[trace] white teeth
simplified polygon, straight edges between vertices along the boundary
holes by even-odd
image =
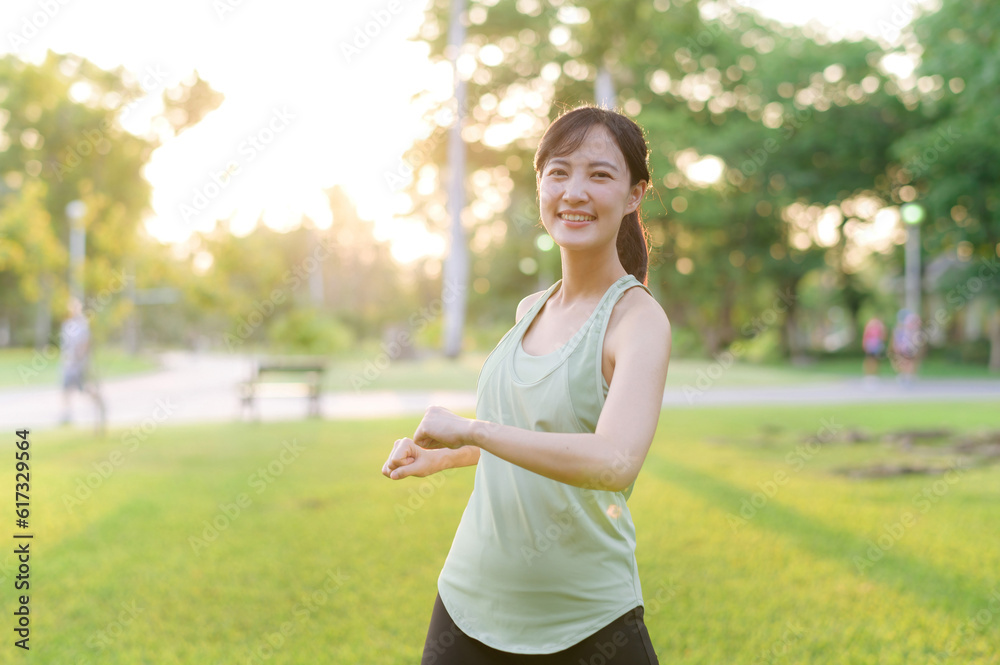
[[[591,216],[570,214],[564,214],[559,216],[566,221],[592,221],[597,218]]]

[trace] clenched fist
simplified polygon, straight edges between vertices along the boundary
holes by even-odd
[[[402,438],[395,441],[394,446],[388,458],[382,469],[382,474],[391,479],[398,480],[409,476],[424,477],[442,470],[442,456],[446,451],[424,449],[414,443],[412,438]]]

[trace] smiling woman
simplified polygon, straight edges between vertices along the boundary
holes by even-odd
[[[647,163],[647,148],[640,128],[623,115],[608,113],[600,109],[584,107],[576,113],[566,114],[545,133],[536,154],[535,165],[542,220],[546,229],[560,247],[573,248],[573,240],[567,246],[559,241],[564,228],[578,228],[592,224],[604,237],[613,234],[616,239],[614,246],[626,271],[634,273],[637,280],[645,283],[648,252],[638,208],[650,179]],[[609,245],[605,242],[593,245],[607,253]],[[587,203],[579,209],[568,206],[573,202]]]
[[[627,502],[657,427],[670,351],[670,326],[664,311],[645,287],[648,253],[638,209],[650,179],[643,131],[626,115],[586,105],[560,116],[544,133],[535,158],[541,222],[560,251],[563,277],[549,288],[522,299],[515,314],[515,323],[485,361],[477,384],[476,419],[463,418],[438,406],[429,407],[412,438],[397,439],[381,473],[391,479],[426,476],[452,467],[477,465],[474,488],[441,573],[423,653],[423,665],[597,662],[644,665],[658,662],[643,620],[643,599],[635,555],[636,533]]]

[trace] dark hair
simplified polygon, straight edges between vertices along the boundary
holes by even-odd
[[[535,155],[534,166],[536,173],[540,173],[550,158],[569,154],[578,148],[592,127],[599,124],[605,126],[614,138],[625,159],[631,178],[630,187],[634,187],[640,180],[651,181],[648,166],[648,148],[641,128],[632,120],[620,112],[589,105],[585,105],[566,112],[557,118],[546,130],[542,137]],[[645,228],[641,220],[639,208],[622,218],[617,238],[618,255],[624,269],[642,283],[646,284],[648,264],[648,248]]]

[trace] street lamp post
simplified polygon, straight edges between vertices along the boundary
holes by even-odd
[[[614,82],[609,70],[604,64],[598,70],[595,81],[595,100],[598,106],[608,109],[612,109],[616,105]]]
[[[460,355],[465,317],[469,259],[461,213],[465,203],[465,144],[461,134],[466,102],[466,82],[458,68],[459,51],[465,40],[465,29],[463,19],[468,0],[452,0],[449,33],[449,46],[453,68],[453,81],[456,104],[456,114],[449,134],[448,155],[449,180],[448,191],[448,206],[451,220],[449,249],[444,261],[442,290],[444,339],[444,352],[446,357],[455,358]]]
[[[907,236],[905,250],[905,302],[906,309],[920,316],[921,312],[921,287],[920,224],[923,220],[925,215],[924,207],[916,203],[908,203],[901,207],[901,215],[907,229]]]
[[[86,204],[80,200],[74,200],[67,204],[65,210],[69,223],[70,286],[71,294],[82,303],[84,299],[84,287],[85,233],[83,220],[86,210]]]

